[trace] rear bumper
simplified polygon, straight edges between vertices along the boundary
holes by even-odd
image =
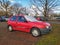
[[[42,34],[46,34],[50,32],[51,32],[51,28],[47,29],[40,29],[41,33]]]

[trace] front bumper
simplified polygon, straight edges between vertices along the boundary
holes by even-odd
[[[51,28],[47,28],[49,29],[40,29],[41,33],[42,34],[46,34],[50,32],[51,32]]]

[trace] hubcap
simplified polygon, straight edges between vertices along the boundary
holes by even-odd
[[[9,27],[9,31],[12,31],[12,27],[10,25]]]
[[[39,35],[37,30],[33,30],[32,33],[34,36],[38,36]]]

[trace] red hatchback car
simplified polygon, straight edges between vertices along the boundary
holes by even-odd
[[[9,31],[17,30],[17,31],[30,32],[33,36],[37,37],[36,36],[42,35],[40,34],[45,34],[51,31],[51,25],[49,23],[36,20],[34,17],[25,15],[23,16],[18,16],[20,15],[16,16],[11,16],[7,22]]]

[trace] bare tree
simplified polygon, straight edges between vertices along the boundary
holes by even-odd
[[[28,14],[26,11],[26,7],[21,7],[23,6],[19,3],[16,3],[12,5],[12,10],[11,11],[14,15],[17,14]]]
[[[9,0],[0,0],[0,8],[7,13],[4,15],[7,15],[8,9],[8,8],[10,5],[11,4]]]
[[[22,6],[20,3],[14,3],[12,6],[12,10],[11,11],[12,13],[17,14],[19,13]]]
[[[49,13],[52,9],[53,8],[54,8],[59,5],[56,3],[60,0],[32,0],[30,1],[31,3],[32,4],[36,6],[36,9],[37,7],[39,11],[42,12],[45,17],[47,17]],[[39,8],[40,7],[44,8],[43,9],[43,11]]]

